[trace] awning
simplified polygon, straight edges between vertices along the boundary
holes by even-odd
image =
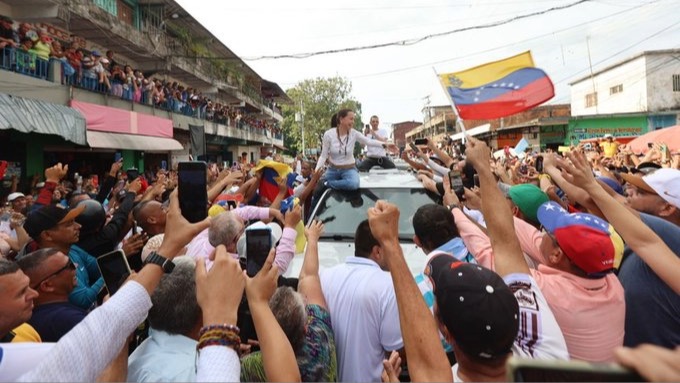
[[[473,136],[473,137],[490,131],[490,124],[486,124],[470,129],[468,129],[465,134],[469,136]],[[458,140],[462,140],[464,136],[464,132],[460,132],[455,134],[451,136],[451,139],[455,141]]]
[[[60,136],[66,140],[83,146],[87,145],[86,133],[86,120],[78,111],[67,106],[0,93],[0,129],[6,130],[13,129],[25,133],[51,134]]]
[[[182,144],[175,140],[170,138],[156,137],[136,135],[93,131],[87,131],[87,142],[91,148],[124,149],[144,151],[152,151],[163,152],[179,150],[184,150]]]

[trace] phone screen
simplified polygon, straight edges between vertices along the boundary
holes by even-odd
[[[104,280],[105,284],[110,296],[114,294],[131,274],[131,270],[124,253],[122,250],[117,250],[103,255],[97,258],[97,263]]]
[[[207,167],[205,162],[180,162],[178,165],[178,194],[181,212],[184,217],[191,223],[199,222],[207,217],[207,181],[206,179]]]
[[[271,239],[271,228],[246,229],[246,268],[247,274],[251,277],[253,277],[257,274],[264,264],[272,246]]]
[[[463,181],[459,172],[457,171],[449,171],[449,179],[452,191],[457,195],[458,199],[462,201],[464,198],[464,186]]]
[[[117,162],[121,160],[122,158],[122,153],[120,152],[116,152],[114,158],[114,162]]]
[[[523,365],[515,366],[509,365],[513,379],[510,381],[521,382],[640,382],[644,381],[637,373],[625,369],[617,365],[611,364],[596,364],[584,362],[566,361],[538,361],[534,360],[532,365]]]
[[[416,153],[419,153],[420,151],[418,147],[413,143],[409,143],[410,148]]]
[[[542,173],[543,171],[543,157],[541,156],[536,157],[535,166],[537,172]]]
[[[161,163],[161,169],[163,170],[167,170],[167,162],[166,160],[162,160]]]
[[[418,138],[420,139],[415,139],[415,145],[427,145],[428,143],[428,139],[426,138]]]

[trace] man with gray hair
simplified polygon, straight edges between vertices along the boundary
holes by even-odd
[[[196,375],[195,360],[198,335],[202,322],[201,310],[198,304],[196,296],[195,271],[195,263],[191,258],[184,256],[173,259],[175,267],[172,273],[165,274],[151,297],[153,306],[149,311],[148,319],[150,324],[149,337],[129,356],[127,381],[136,382],[182,382],[195,381]]]
[[[195,259],[205,259],[209,270],[213,263],[208,258],[217,245],[224,245],[228,251],[235,259],[246,255],[240,253],[237,245],[240,239],[244,234],[246,229],[245,222],[252,219],[266,220],[275,216],[269,216],[270,211],[275,209],[247,206],[224,212],[212,218],[210,227],[202,232],[188,245],[186,255],[190,256]],[[281,234],[276,236],[276,241],[272,241],[272,246],[279,242],[276,248],[276,255],[274,263],[278,266],[280,274],[284,274],[295,254],[295,240],[297,236],[296,226],[301,221],[301,206],[297,206],[287,213],[284,218],[284,227],[282,231],[277,224],[273,224]]]

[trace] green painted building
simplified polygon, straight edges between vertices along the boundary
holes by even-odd
[[[649,123],[648,119],[653,118],[642,114],[634,115],[607,115],[572,117],[569,122],[568,129],[564,144],[567,145],[576,145],[579,141],[587,139],[601,137],[607,134],[611,134],[616,137],[633,136],[639,136],[649,131]]]

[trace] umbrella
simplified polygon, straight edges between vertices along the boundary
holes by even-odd
[[[680,125],[676,125],[674,126],[660,129],[649,132],[629,142],[629,146],[634,153],[645,153],[648,149],[648,143],[654,143],[661,142],[666,144],[671,152],[680,151]]]

